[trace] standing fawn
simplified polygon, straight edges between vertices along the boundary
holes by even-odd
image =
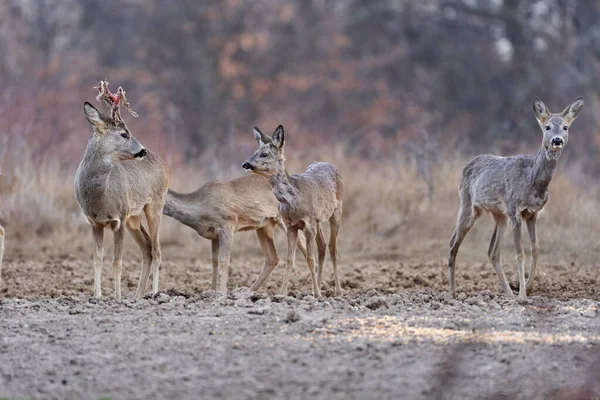
[[[342,294],[337,266],[337,237],[341,221],[344,190],[342,179],[334,166],[324,162],[313,162],[304,173],[289,176],[284,165],[284,128],[280,125],[275,131],[272,137],[267,136],[254,126],[254,134],[259,146],[252,158],[243,163],[242,167],[247,171],[267,177],[276,198],[279,202],[279,209],[287,230],[288,247],[287,254],[287,262],[281,294],[287,295],[289,276],[295,261],[295,251],[299,230],[303,230],[306,238],[307,260],[312,280],[314,297],[321,297],[320,285],[327,244],[321,228],[321,223],[328,220],[330,224],[330,254],[332,261],[335,280],[335,296]],[[315,265],[313,253],[315,241],[318,249],[318,281],[315,275]]]
[[[278,209],[278,203],[272,192],[269,182],[262,176],[252,175],[225,182],[214,181],[207,183],[192,193],[182,194],[169,190],[167,195],[163,213],[194,229],[201,236],[211,241],[213,271],[212,276],[212,290],[217,290],[217,278],[219,278],[219,290],[226,295],[231,250],[234,233],[240,231],[256,230],[256,234],[265,258],[264,268],[249,290],[257,291],[278,264],[279,260],[274,241],[274,232],[277,225],[285,229],[282,225]],[[302,238],[297,245],[306,257],[306,250]]]
[[[489,257],[506,295],[515,298],[500,263],[500,245],[509,219],[513,231],[519,280],[519,298],[524,299],[533,289],[538,253],[536,233],[536,223],[538,216],[548,201],[548,189],[563,148],[568,142],[568,129],[579,113],[584,103],[583,98],[579,98],[559,114],[552,114],[540,99],[536,97],[533,103],[534,114],[543,132],[542,145],[536,156],[521,155],[510,157],[503,157],[492,155],[481,155],[476,157],[465,166],[459,190],[460,204],[456,228],[450,241],[449,264],[449,283],[451,296],[455,297],[455,273],[457,252],[466,235],[483,211],[491,212],[495,225],[488,252]],[[529,234],[531,246],[531,261],[527,283],[525,279],[521,229],[522,221],[525,221]]]
[[[143,296],[151,267],[153,278],[153,294],[158,293],[159,271],[161,260],[161,253],[159,241],[159,231],[165,199],[169,183],[169,176],[165,165],[160,158],[142,146],[131,134],[121,116],[119,107],[122,102],[135,117],[126,100],[124,91],[120,86],[116,95],[108,91],[108,82],[101,81],[97,88],[99,92],[96,100],[105,102],[111,109],[110,117],[105,115],[89,103],[84,102],[84,112],[93,129],[93,133],[87,145],[84,157],[78,168],[75,179],[75,188],[76,198],[84,215],[92,226],[94,241],[94,297],[101,297],[101,274],[103,259],[103,236],[104,228],[109,227],[114,233],[114,251],[113,266],[115,293],[116,299],[121,300],[121,277],[122,255],[125,227],[142,250],[143,259],[140,278],[137,289],[137,299]],[[142,214],[146,215],[148,232],[142,224]]]

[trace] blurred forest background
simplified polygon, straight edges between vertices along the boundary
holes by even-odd
[[[0,222],[27,227],[40,234],[58,228],[57,220],[78,216],[71,180],[91,131],[81,109],[84,100],[94,101],[94,84],[105,78],[114,90],[122,84],[139,119],[124,114],[135,137],[170,163],[175,187],[192,189],[208,179],[243,175],[240,165],[256,148],[250,128],[255,124],[270,133],[281,122],[286,128],[289,157],[296,173],[319,156],[338,163],[345,174],[363,173],[365,181],[378,174],[382,185],[395,200],[412,190],[423,194],[371,217],[379,221],[374,232],[389,235],[399,231],[404,216],[390,218],[391,212],[419,218],[439,205],[420,211],[421,200],[434,196],[448,206],[448,222],[439,235],[449,237],[458,203],[456,192],[460,170],[466,158],[485,151],[508,155],[519,152],[536,153],[542,135],[532,114],[532,98],[539,95],[555,113],[581,95],[585,97],[585,106],[573,129],[559,169],[570,181],[596,188],[600,171],[600,115],[596,113],[600,100],[600,1],[590,0],[412,0],[306,0],[298,1],[258,0],[101,0],[5,0],[0,3],[0,163],[3,172],[0,182]],[[364,181],[349,184],[356,210],[361,207],[359,194]],[[199,166],[203,175],[188,182]],[[411,165],[402,182],[400,168]],[[424,185],[406,188],[419,178]],[[381,200],[380,192],[371,192],[374,201]]]
[[[8,0],[0,2],[0,92],[1,146],[24,146],[36,154],[59,154],[65,163],[80,159],[89,128],[81,112],[81,102],[95,98],[92,87],[99,79],[108,79],[114,89],[121,84],[141,118],[132,125],[138,138],[161,153],[165,147],[184,159],[199,157],[206,149],[232,138],[252,141],[251,126],[256,123],[268,131],[283,122],[298,148],[344,140],[348,149],[365,157],[378,157],[431,142],[437,146],[458,146],[468,154],[493,150],[507,154],[527,147],[533,153],[541,135],[530,112],[533,96],[540,96],[556,113],[581,94],[587,103],[565,155],[586,163],[586,171],[600,172],[600,118],[596,113],[600,91],[600,1],[461,0],[392,0],[302,1],[182,0],[175,2],[156,0]]]

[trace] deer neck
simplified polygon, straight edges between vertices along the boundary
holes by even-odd
[[[542,146],[535,157],[531,177],[531,182],[536,192],[541,193],[547,191],[560,157],[560,152],[554,152],[550,153]]]
[[[298,194],[298,190],[292,183],[289,175],[282,162],[278,166],[276,173],[270,176],[268,179],[271,185],[275,197],[281,205],[287,206],[291,205],[296,201]]]
[[[91,142],[87,147],[82,164],[82,173],[89,179],[96,181],[103,181],[108,179],[115,165],[114,161],[112,158],[100,153],[94,147]]]
[[[111,182],[111,176],[114,169],[114,165],[106,162],[98,153],[92,144],[90,143],[87,148],[76,174],[75,187],[77,199],[83,210],[96,213],[104,207],[104,199],[108,196],[112,197],[111,201],[116,203],[115,194],[110,192]]]

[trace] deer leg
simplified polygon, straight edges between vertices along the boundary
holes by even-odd
[[[122,300],[121,299],[121,283],[122,261],[122,255],[124,238],[124,234],[125,228],[123,223],[119,223],[117,227],[113,231],[113,240],[114,244],[113,255],[113,271],[115,292],[115,296],[118,301]]]
[[[495,224],[494,233],[491,240],[488,255],[505,294],[509,297],[514,298],[514,294],[513,294],[501,264],[500,255],[500,247],[507,225],[507,219],[505,216],[495,214],[494,217]]]
[[[455,276],[456,258],[458,250],[468,232],[474,224],[480,213],[481,212],[470,205],[472,204],[462,204],[458,215],[456,227],[451,239],[450,244],[449,259],[448,263],[449,267],[449,290],[452,297],[456,297],[455,290]]]
[[[140,296],[140,298],[147,292],[151,291],[152,281],[150,278],[152,275],[150,274],[151,270],[152,262],[152,246],[149,234],[145,227],[141,223],[141,217],[140,220],[140,229],[144,237],[147,241],[150,254],[150,258],[146,264],[146,268],[148,275],[144,282],[146,282],[142,293]]]
[[[306,260],[307,255],[306,248],[306,240],[302,231],[299,231],[298,233],[297,246],[300,250]],[[287,229],[281,220],[282,219],[278,219],[277,224],[284,232],[287,232]]]
[[[319,286],[318,287],[315,271],[315,263],[314,256],[315,238],[316,230],[314,227],[307,224],[304,229],[304,233],[306,237],[307,243],[307,261],[310,272],[313,285],[313,294],[315,298],[321,298],[321,294]]]
[[[539,251],[537,242],[536,229],[537,215],[535,215],[530,218],[526,220],[526,223],[530,239],[531,253],[531,265],[529,271],[527,283],[526,288],[526,294],[530,295],[533,289],[534,284],[534,280],[536,269]]]
[[[322,275],[324,264],[325,257],[326,253],[327,244],[324,237],[320,223],[317,223],[316,237],[316,241],[318,257],[318,261],[317,280],[318,286],[321,287]],[[337,293],[337,286],[336,291]]]
[[[233,238],[233,229],[228,229],[230,230],[222,231],[219,235],[219,291],[225,295],[227,292],[228,276],[229,272],[230,256]]]
[[[255,291],[259,289],[270,274],[277,266],[279,261],[277,251],[275,247],[273,236],[274,232],[274,226],[267,225],[263,228],[258,229],[255,231],[265,258],[264,265],[259,277],[255,281],[250,288],[251,291]]]
[[[284,275],[282,287],[281,292],[282,295],[287,296],[288,292],[288,288],[289,278],[290,274],[295,262],[295,257],[296,249],[298,238],[298,228],[289,228],[287,231],[287,238],[288,244],[286,262],[286,269]],[[308,261],[308,255],[307,258]]]
[[[92,228],[93,229],[94,247],[93,255],[94,273],[94,296],[98,298],[102,297],[101,288],[101,277],[103,262],[103,239],[104,227],[98,224],[94,224]]]
[[[333,215],[329,218],[330,226],[330,239],[329,243],[330,253],[330,257],[332,261],[333,266],[335,285],[334,296],[342,296],[342,292],[338,270],[337,262],[338,261],[337,238],[341,222],[342,210],[339,208],[334,211]]]
[[[135,216],[128,219],[126,226],[130,234],[140,249],[143,257],[139,281],[136,293],[136,298],[142,298],[147,287],[148,278],[152,259],[151,250],[150,238],[148,234],[141,224],[141,219],[139,216]]]
[[[152,286],[152,291],[153,295],[157,295],[159,288],[159,272],[162,262],[162,258],[159,237],[159,230],[162,218],[162,204],[159,208],[158,203],[153,202],[145,207],[146,221],[147,219],[149,237],[150,237],[152,261],[151,260]]]
[[[298,231],[297,247],[301,252],[306,261],[307,257],[306,240],[304,233],[302,232],[304,231]]]
[[[526,285],[524,267],[524,252],[522,246],[522,237],[521,228],[522,220],[519,214],[515,215],[511,216],[511,223],[513,231],[515,245],[516,255],[516,260],[518,269],[519,283],[519,292],[518,296],[520,299],[524,299],[527,297],[526,292]]]
[[[211,290],[216,291],[217,289],[217,284],[219,269],[219,263],[220,245],[218,239],[211,240],[211,245],[212,271],[212,275]]]
[[[498,228],[498,224],[496,221],[494,228],[493,234],[491,238],[490,244],[488,250],[488,256],[490,259],[491,260],[496,244],[496,240]]]

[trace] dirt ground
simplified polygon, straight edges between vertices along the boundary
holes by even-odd
[[[103,300],[91,299],[93,276],[89,249],[81,247],[69,254],[48,248],[34,252],[13,249],[7,252],[0,298],[0,398],[71,399],[221,398],[226,399],[370,399],[475,399],[587,399],[600,398],[600,329],[598,268],[590,263],[580,265],[567,260],[554,263],[542,262],[534,295],[525,302],[513,302],[500,295],[499,283],[489,262],[473,262],[467,251],[459,256],[458,299],[450,299],[446,292],[446,265],[439,255],[406,258],[401,250],[343,253],[343,298],[332,298],[332,281],[324,283],[324,301],[313,300],[305,261],[300,260],[292,276],[290,297],[277,296],[283,272],[282,262],[258,294],[246,290],[258,274],[263,262],[256,250],[234,254],[230,275],[230,294],[225,297],[209,290],[211,269],[205,243],[197,253],[181,250],[165,244],[159,296],[138,301],[132,299],[139,273],[138,254],[129,246],[124,259],[123,288],[125,299],[120,304],[113,299],[112,275],[108,250],[103,277]],[[505,262],[507,274],[514,280],[514,265]],[[326,264],[326,277],[330,279],[331,265]]]

